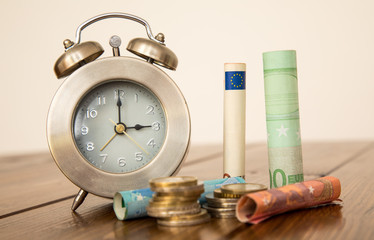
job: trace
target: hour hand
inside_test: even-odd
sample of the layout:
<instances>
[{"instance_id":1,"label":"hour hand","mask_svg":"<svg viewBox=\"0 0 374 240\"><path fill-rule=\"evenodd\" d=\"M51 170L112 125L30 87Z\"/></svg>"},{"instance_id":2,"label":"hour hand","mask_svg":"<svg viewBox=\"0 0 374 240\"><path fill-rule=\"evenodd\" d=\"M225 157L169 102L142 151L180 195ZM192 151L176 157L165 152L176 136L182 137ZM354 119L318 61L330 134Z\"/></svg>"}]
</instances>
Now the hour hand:
<instances>
[{"instance_id":1,"label":"hour hand","mask_svg":"<svg viewBox=\"0 0 374 240\"><path fill-rule=\"evenodd\" d=\"M127 127L127 129L132 129L139 130L143 128L149 127L153 127L151 125L147 125L145 126L138 124L134 125L136 126L131 127Z\"/></svg>"}]
</instances>

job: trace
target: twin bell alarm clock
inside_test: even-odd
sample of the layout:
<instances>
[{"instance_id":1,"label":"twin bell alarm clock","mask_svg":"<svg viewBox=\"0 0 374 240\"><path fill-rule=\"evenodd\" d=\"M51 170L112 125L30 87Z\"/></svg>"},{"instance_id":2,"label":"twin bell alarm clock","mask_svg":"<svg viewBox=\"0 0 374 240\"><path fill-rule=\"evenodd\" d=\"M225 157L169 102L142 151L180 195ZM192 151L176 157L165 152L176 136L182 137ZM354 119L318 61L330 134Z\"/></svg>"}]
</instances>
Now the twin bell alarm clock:
<instances>
[{"instance_id":1,"label":"twin bell alarm clock","mask_svg":"<svg viewBox=\"0 0 374 240\"><path fill-rule=\"evenodd\" d=\"M123 13L107 13L92 18L83 23L77 28L75 42L64 40L65 53L56 61L54 68L57 78L66 78L56 93L50 106L47 122L47 137L50 151L56 163L65 176L80 189L73 203L72 210L77 209L88 193L103 197L112 198L116 192L148 187L148 181L153 178L170 176L176 174L187 154L190 140L190 118L186 101L174 81L159 67L176 70L178 63L176 55L165 46L164 36L161 32L154 37L147 22L139 17ZM114 56L98 58L104 53L103 47L96 41L81 42L81 32L88 26L98 21L109 18L121 18L135 21L145 26L148 38L135 38L128 43L127 50L139 57L120 56L121 39L117 36L112 36L109 41Z\"/></svg>"}]
</instances>

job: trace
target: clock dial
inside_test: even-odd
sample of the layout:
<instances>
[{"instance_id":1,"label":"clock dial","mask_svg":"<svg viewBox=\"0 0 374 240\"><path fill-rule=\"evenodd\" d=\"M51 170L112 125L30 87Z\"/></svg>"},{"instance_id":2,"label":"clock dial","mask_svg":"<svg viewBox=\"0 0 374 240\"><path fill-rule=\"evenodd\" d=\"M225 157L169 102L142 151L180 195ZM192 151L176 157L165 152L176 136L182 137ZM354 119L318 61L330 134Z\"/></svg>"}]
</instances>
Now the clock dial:
<instances>
[{"instance_id":1,"label":"clock dial","mask_svg":"<svg viewBox=\"0 0 374 240\"><path fill-rule=\"evenodd\" d=\"M79 103L75 112L73 123L73 133L76 146L87 161L92 165L101 170L112 173L125 173L137 170L148 164L159 152L165 140L166 132L166 121L165 112L158 98L149 90L144 86L125 80L117 80L97 86L86 94Z\"/></svg>"}]
</instances>

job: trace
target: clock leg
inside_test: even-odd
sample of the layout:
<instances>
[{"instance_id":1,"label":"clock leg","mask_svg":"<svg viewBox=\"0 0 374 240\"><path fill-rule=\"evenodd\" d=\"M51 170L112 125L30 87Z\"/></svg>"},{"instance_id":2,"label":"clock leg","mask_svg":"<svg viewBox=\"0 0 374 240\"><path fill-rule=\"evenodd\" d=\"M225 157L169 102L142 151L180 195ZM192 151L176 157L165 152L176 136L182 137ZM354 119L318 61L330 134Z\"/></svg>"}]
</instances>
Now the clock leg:
<instances>
[{"instance_id":1,"label":"clock leg","mask_svg":"<svg viewBox=\"0 0 374 240\"><path fill-rule=\"evenodd\" d=\"M74 211L82 204L86 197L88 193L88 192L84 191L86 190L80 189L73 202L72 207L71 206L72 211Z\"/></svg>"}]
</instances>

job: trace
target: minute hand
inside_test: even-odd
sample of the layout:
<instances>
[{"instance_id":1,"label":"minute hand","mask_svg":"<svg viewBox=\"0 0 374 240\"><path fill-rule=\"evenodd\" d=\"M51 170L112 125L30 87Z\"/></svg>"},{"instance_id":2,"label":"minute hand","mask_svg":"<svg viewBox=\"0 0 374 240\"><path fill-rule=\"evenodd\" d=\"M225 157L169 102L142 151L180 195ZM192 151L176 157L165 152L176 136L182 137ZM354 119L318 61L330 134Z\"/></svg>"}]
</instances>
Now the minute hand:
<instances>
[{"instance_id":1,"label":"minute hand","mask_svg":"<svg viewBox=\"0 0 374 240\"><path fill-rule=\"evenodd\" d=\"M118 88L118 97L117 101L118 113L118 123L121 123L121 109L122 103L120 97L120 91Z\"/></svg>"}]
</instances>

